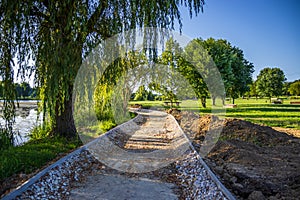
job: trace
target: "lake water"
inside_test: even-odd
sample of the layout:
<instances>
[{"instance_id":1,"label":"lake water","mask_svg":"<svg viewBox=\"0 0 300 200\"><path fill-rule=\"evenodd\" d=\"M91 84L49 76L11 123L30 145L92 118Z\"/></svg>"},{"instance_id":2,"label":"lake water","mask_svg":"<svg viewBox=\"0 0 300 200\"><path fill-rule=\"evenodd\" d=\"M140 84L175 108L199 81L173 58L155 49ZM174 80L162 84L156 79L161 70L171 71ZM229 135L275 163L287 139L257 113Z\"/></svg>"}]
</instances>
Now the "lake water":
<instances>
[{"instance_id":1,"label":"lake water","mask_svg":"<svg viewBox=\"0 0 300 200\"><path fill-rule=\"evenodd\" d=\"M15 143L16 145L20 145L28 141L29 140L29 136L28 135L34 127L41 124L42 120L42 115L41 113L38 119L37 116L37 111L36 106L32 105L32 102L33 101L22 101L20 104L20 108L17 109L17 115L15 119L15 123L13 127L14 132L18 133L18 134L14 136ZM5 123L4 118L0 118L0 122L3 127ZM30 103L31 104L29 107L28 103Z\"/></svg>"}]
</instances>

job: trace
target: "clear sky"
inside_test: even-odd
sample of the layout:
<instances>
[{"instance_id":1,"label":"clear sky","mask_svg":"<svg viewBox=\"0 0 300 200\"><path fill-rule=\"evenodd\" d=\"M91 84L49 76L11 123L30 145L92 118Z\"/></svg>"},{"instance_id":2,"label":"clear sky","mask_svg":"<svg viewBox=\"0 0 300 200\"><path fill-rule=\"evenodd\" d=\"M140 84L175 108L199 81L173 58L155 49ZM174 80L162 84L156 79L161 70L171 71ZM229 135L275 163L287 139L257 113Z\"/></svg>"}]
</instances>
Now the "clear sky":
<instances>
[{"instance_id":1,"label":"clear sky","mask_svg":"<svg viewBox=\"0 0 300 200\"><path fill-rule=\"evenodd\" d=\"M211 37L218 39L225 39L235 46L239 47L244 53L246 59L255 65L255 71L252 76L255 79L260 70L266 67L280 67L284 72L288 81L293 81L300 78L300 0L236 0L205 0L206 4L204 7L204 12L190 19L187 9L182 9L183 26L182 33L192 38L196 38L200 37L204 39Z\"/></svg>"}]
</instances>

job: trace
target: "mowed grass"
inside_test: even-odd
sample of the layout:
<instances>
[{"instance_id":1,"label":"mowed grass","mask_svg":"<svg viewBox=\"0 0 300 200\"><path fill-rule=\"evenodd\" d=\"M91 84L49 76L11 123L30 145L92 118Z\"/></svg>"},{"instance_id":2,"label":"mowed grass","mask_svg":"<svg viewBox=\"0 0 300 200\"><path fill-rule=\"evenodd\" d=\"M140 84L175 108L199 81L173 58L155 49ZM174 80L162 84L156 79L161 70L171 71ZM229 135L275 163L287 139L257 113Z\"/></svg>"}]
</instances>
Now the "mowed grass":
<instances>
[{"instance_id":1,"label":"mowed grass","mask_svg":"<svg viewBox=\"0 0 300 200\"><path fill-rule=\"evenodd\" d=\"M279 127L299 129L300 131L300 105L291 105L289 100L284 100L282 104L271 104L268 99L254 99L256 98L244 99L240 98L235 100L236 108L228 108L224 109L218 101L217 106L218 107L214 107L214 111L218 111L218 109L223 112L226 111L225 117L230 118L236 118L246 120L255 123L275 127ZM200 113L200 115L211 114L212 112L211 100L209 98L207 101L207 108L202 108L200 103L196 100L188 100L182 101L180 105L180 109ZM136 103L148 106L149 107L157 107L162 109L165 108L163 102L159 101L141 101L137 102L130 102L131 105ZM232 103L231 101L226 101L226 105ZM294 101L300 101L300 100L291 100Z\"/></svg>"},{"instance_id":2,"label":"mowed grass","mask_svg":"<svg viewBox=\"0 0 300 200\"><path fill-rule=\"evenodd\" d=\"M38 169L44 166L45 164L54 159L61 156L63 153L67 153L75 149L81 145L80 141L76 139L72 140L68 140L64 138L54 137L48 137L46 138L33 140L28 142L21 146L13 147L0 151L0 182L6 178L19 173L23 173L27 174L33 172Z\"/></svg>"},{"instance_id":3,"label":"mowed grass","mask_svg":"<svg viewBox=\"0 0 300 200\"><path fill-rule=\"evenodd\" d=\"M256 123L269 126L276 127L280 127L300 129L300 106L290 105L287 104L279 105L257 104L240 104L237 108L231 109L226 109L226 117L229 117L242 119Z\"/></svg>"}]
</instances>

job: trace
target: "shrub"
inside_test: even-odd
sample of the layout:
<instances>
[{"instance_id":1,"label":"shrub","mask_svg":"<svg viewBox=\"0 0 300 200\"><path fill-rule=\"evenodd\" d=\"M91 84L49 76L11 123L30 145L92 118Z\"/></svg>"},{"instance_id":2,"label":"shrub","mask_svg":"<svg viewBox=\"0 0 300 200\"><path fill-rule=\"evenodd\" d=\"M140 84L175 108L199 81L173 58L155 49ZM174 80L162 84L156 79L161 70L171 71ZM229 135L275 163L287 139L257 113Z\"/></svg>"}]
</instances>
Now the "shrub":
<instances>
[{"instance_id":1,"label":"shrub","mask_svg":"<svg viewBox=\"0 0 300 200\"><path fill-rule=\"evenodd\" d=\"M31 134L29 134L29 136L31 139L36 140L48 137L50 133L51 129L51 127L49 123L45 122L43 122L45 123L41 125L34 128L31 132Z\"/></svg>"},{"instance_id":2,"label":"shrub","mask_svg":"<svg viewBox=\"0 0 300 200\"><path fill-rule=\"evenodd\" d=\"M4 128L3 129L0 123L0 150L6 149L13 145L13 140L12 136L9 132L9 131Z\"/></svg>"}]
</instances>

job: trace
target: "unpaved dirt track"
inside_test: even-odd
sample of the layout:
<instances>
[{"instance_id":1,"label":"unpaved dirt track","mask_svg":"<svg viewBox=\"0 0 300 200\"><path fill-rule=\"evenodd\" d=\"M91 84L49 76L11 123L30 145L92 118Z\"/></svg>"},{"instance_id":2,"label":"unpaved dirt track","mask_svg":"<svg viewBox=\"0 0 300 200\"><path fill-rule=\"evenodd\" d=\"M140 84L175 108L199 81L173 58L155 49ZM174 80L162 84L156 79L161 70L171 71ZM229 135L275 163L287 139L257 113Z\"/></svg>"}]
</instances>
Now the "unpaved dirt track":
<instances>
[{"instance_id":1,"label":"unpaved dirt track","mask_svg":"<svg viewBox=\"0 0 300 200\"><path fill-rule=\"evenodd\" d=\"M94 170L92 174L83 182L74 186L70 192L70 199L139 199L147 199L151 200L166 199L226 199L224 195L195 157L191 156L191 144L174 118L166 113L156 111L144 110L139 112L139 116L130 122L119 126L112 133L95 140L88 145L88 150L103 164L104 170L100 169ZM181 165L179 165L181 159L185 159Z\"/></svg>"},{"instance_id":2,"label":"unpaved dirt track","mask_svg":"<svg viewBox=\"0 0 300 200\"><path fill-rule=\"evenodd\" d=\"M138 176L134 178L127 176L126 172L135 173L140 173L153 171L170 164L168 159L177 158L181 155L174 154L174 148L178 148L179 143L184 149L189 148L186 140L172 121L169 116L160 112L153 113L139 113L144 115L143 119L121 127L117 134L109 135L98 140L89 146L89 150L99 161L104 163L110 167L125 172L121 173L114 170L104 171L100 169L91 176L88 177L83 183L78 185L71 191L70 199L156 199L179 199L173 190L177 187L175 184L167 183L157 177L147 177L142 178ZM144 120L145 116L148 119Z\"/></svg>"},{"instance_id":3,"label":"unpaved dirt track","mask_svg":"<svg viewBox=\"0 0 300 200\"><path fill-rule=\"evenodd\" d=\"M169 164L179 159L189 148L189 142L180 128L172 116L167 115L166 113L155 111L148 111L146 112L139 112L140 116L128 123L122 124L115 130L111 134L107 134L88 145L88 149L99 161L112 168L121 171L132 173L142 173L156 170Z\"/></svg>"},{"instance_id":4,"label":"unpaved dirt track","mask_svg":"<svg viewBox=\"0 0 300 200\"><path fill-rule=\"evenodd\" d=\"M195 199L193 200L212 199L235 199L232 195L220 182L207 166L193 147L187 137L173 117L163 112L143 110L137 117L127 122L112 129L103 135L64 157L42 171L32 178L18 189L5 196L4 199L100 199Z\"/></svg>"}]
</instances>

